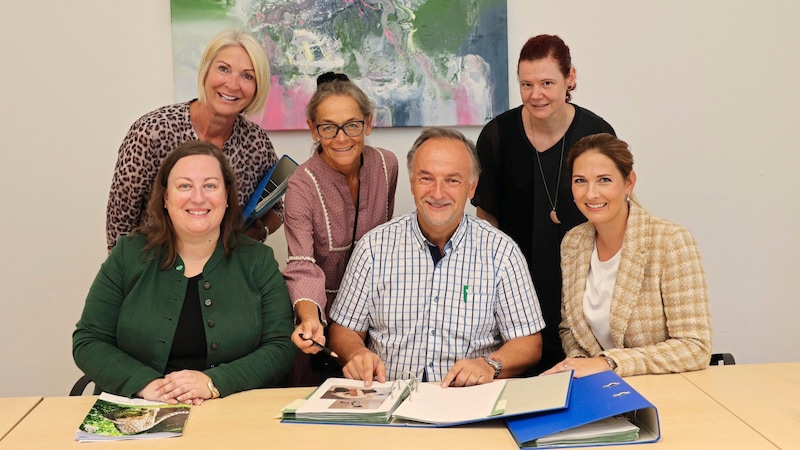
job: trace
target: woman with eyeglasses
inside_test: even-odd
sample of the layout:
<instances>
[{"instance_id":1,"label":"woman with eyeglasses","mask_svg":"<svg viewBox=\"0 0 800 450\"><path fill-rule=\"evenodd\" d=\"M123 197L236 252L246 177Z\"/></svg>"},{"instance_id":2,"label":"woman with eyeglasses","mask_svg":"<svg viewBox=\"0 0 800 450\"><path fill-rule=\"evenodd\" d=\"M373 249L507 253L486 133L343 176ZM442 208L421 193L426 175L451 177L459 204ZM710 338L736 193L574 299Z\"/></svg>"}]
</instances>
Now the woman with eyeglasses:
<instances>
[{"instance_id":1,"label":"woman with eyeglasses","mask_svg":"<svg viewBox=\"0 0 800 450\"><path fill-rule=\"evenodd\" d=\"M338 363L319 349L312 341L324 345L326 341L324 325L331 305L336 295L353 248L358 239L372 228L389 220L393 214L398 168L397 157L390 151L365 145L365 137L371 133L373 106L366 94L345 75L328 72L317 78L317 88L306 107L307 123L315 143L312 156L296 170L290 179L285 197L284 224L289 256L284 275L296 316L296 327L290 338L301 351L289 379L290 386L318 385L325 378L342 373Z\"/></svg>"}]
</instances>

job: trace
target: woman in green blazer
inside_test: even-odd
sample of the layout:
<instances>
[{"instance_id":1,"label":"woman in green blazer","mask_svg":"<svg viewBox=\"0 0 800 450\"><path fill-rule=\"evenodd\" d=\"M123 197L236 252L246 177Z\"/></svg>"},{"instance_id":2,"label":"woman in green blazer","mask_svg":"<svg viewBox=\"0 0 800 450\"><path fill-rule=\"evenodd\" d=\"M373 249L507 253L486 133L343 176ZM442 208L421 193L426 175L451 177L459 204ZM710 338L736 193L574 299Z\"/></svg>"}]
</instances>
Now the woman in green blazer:
<instances>
[{"instance_id":1,"label":"woman in green blazer","mask_svg":"<svg viewBox=\"0 0 800 450\"><path fill-rule=\"evenodd\" d=\"M682 227L650 215L631 198L636 180L631 153L626 143L609 134L598 134L584 137L573 146L567 159L575 202L588 221L568 232L561 244L561 262L563 281L562 316L559 332L567 358L546 372L573 370L576 378L611 369L622 376L690 371L708 367L711 349L711 330L708 294L699 250L690 232Z\"/></svg>"},{"instance_id":2,"label":"woman in green blazer","mask_svg":"<svg viewBox=\"0 0 800 450\"><path fill-rule=\"evenodd\" d=\"M115 394L173 403L188 402L199 404L204 400L252 389L281 384L293 364L295 349L289 338L293 328L293 316L287 290L271 249L242 235L242 213L237 201L236 181L226 157L209 142L190 141L172 150L160 167L148 206L147 220L132 235L121 238L101 268L90 289L81 318L73 335L73 355L77 366L95 382L97 389Z\"/></svg>"}]
</instances>

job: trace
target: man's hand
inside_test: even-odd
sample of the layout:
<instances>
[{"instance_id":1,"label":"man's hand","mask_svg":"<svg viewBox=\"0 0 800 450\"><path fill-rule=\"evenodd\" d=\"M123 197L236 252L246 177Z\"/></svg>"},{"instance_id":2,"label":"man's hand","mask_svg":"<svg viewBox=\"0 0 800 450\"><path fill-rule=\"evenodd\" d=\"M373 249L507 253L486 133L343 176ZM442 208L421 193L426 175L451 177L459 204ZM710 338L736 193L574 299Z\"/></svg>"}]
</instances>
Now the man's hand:
<instances>
[{"instance_id":1,"label":"man's hand","mask_svg":"<svg viewBox=\"0 0 800 450\"><path fill-rule=\"evenodd\" d=\"M448 372L443 379L441 385L444 388L451 386L463 387L464 386L470 386L492 382L494 378L495 369L480 357L479 358L459 360Z\"/></svg>"},{"instance_id":2,"label":"man's hand","mask_svg":"<svg viewBox=\"0 0 800 450\"><path fill-rule=\"evenodd\" d=\"M381 360L378 355L365 348L351 357L343 368L343 374L346 378L353 379L359 379L364 381L364 386L369 387L374 379L381 383L386 381L386 369L384 364Z\"/></svg>"}]
</instances>

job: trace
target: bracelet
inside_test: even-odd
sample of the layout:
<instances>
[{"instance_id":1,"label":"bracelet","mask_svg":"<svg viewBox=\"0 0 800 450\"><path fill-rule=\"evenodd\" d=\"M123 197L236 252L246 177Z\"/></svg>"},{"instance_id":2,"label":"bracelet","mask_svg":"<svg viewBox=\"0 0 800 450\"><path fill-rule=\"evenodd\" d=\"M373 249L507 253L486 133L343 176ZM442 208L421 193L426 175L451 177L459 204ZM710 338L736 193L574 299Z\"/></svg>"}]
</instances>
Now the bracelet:
<instances>
[{"instance_id":1,"label":"bracelet","mask_svg":"<svg viewBox=\"0 0 800 450\"><path fill-rule=\"evenodd\" d=\"M607 356L604 357L609 366L611 370L615 372L618 366L616 362L611 358Z\"/></svg>"},{"instance_id":2,"label":"bracelet","mask_svg":"<svg viewBox=\"0 0 800 450\"><path fill-rule=\"evenodd\" d=\"M268 226L265 225L264 227L265 233L265 237L259 242L265 243L268 237L269 237L270 233Z\"/></svg>"}]
</instances>

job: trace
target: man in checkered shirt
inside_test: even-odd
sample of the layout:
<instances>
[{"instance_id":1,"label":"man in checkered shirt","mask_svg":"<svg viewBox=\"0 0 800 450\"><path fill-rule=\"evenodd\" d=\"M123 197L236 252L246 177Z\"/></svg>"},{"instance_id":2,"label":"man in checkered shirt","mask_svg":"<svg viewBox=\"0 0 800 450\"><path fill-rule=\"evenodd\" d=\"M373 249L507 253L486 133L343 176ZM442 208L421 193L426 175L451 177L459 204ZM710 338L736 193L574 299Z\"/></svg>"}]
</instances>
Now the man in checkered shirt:
<instances>
[{"instance_id":1,"label":"man in checkered shirt","mask_svg":"<svg viewBox=\"0 0 800 450\"><path fill-rule=\"evenodd\" d=\"M457 131L443 128L431 128L423 131L408 153L409 178L416 206L415 212L395 219L370 231L356 245L338 294L330 312L329 345L339 356L345 377L364 380L368 387L374 378L381 382L414 376L421 380L441 382L442 386L465 386L491 382L494 378L518 376L540 359L542 344L540 332L545 326L525 259L512 239L485 221L465 214L465 204L475 193L480 167L474 144Z\"/></svg>"}]
</instances>

